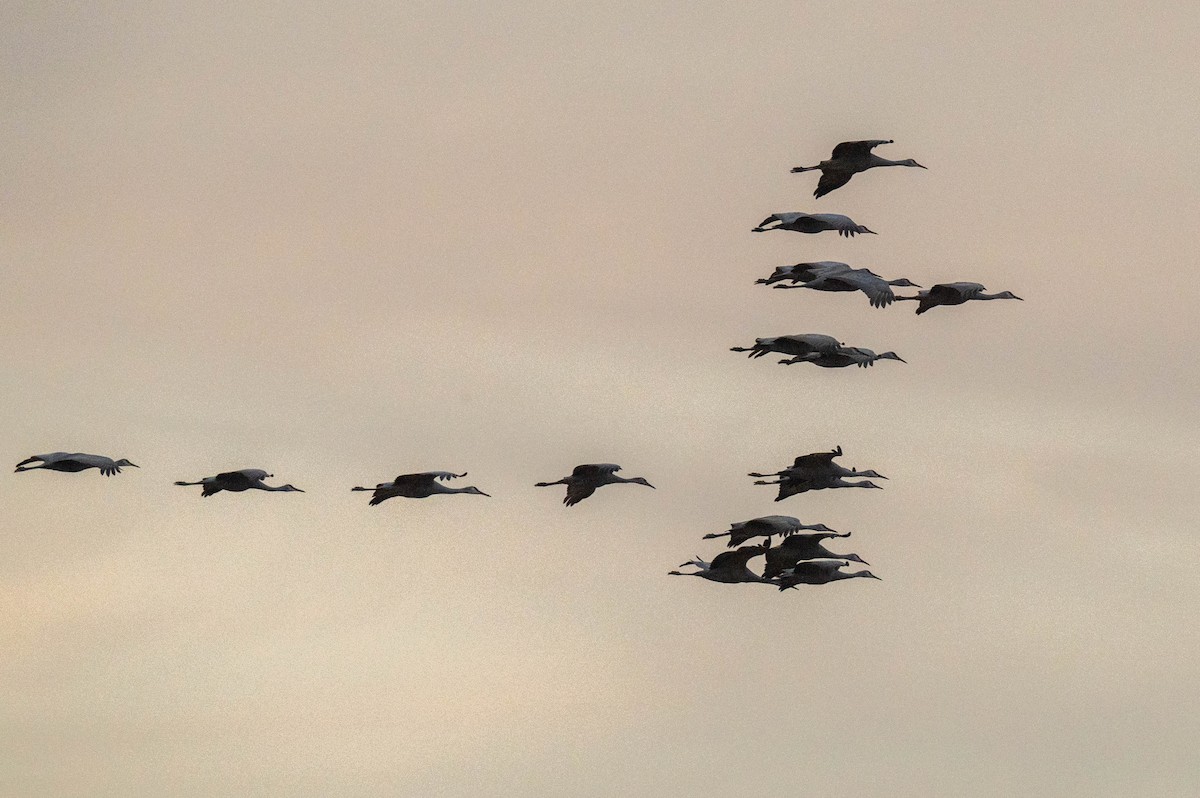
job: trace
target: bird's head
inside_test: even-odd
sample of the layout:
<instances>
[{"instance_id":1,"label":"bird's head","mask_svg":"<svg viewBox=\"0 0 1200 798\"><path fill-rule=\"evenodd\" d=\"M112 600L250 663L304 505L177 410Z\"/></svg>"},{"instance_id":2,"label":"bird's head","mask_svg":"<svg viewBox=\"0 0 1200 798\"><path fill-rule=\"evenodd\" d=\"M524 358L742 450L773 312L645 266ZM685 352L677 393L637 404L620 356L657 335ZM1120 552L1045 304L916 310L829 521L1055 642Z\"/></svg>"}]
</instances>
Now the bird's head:
<instances>
[{"instance_id":1,"label":"bird's head","mask_svg":"<svg viewBox=\"0 0 1200 798\"><path fill-rule=\"evenodd\" d=\"M906 363L904 360L893 351L887 351L877 356L877 359L890 359Z\"/></svg>"},{"instance_id":2,"label":"bird's head","mask_svg":"<svg viewBox=\"0 0 1200 798\"><path fill-rule=\"evenodd\" d=\"M852 575L855 577L873 578L882 581L881 578L875 575L867 569L863 571L856 572Z\"/></svg>"},{"instance_id":3,"label":"bird's head","mask_svg":"<svg viewBox=\"0 0 1200 798\"><path fill-rule=\"evenodd\" d=\"M114 464L119 467L136 467L141 468L127 459L122 458Z\"/></svg>"},{"instance_id":4,"label":"bird's head","mask_svg":"<svg viewBox=\"0 0 1200 798\"><path fill-rule=\"evenodd\" d=\"M463 491L465 493L490 497L490 495L477 488L478 487L470 486Z\"/></svg>"},{"instance_id":5,"label":"bird's head","mask_svg":"<svg viewBox=\"0 0 1200 798\"><path fill-rule=\"evenodd\" d=\"M1003 291L998 294L997 298L1011 299L1015 299L1023 301L1022 298L1016 295L1010 291Z\"/></svg>"},{"instance_id":6,"label":"bird's head","mask_svg":"<svg viewBox=\"0 0 1200 798\"><path fill-rule=\"evenodd\" d=\"M857 562L864 565L870 565L858 555L853 553L850 554L842 555L843 558L847 560Z\"/></svg>"},{"instance_id":7,"label":"bird's head","mask_svg":"<svg viewBox=\"0 0 1200 798\"><path fill-rule=\"evenodd\" d=\"M914 287L921 288L919 285L906 278L899 278L899 279L888 281L889 285L897 287Z\"/></svg>"},{"instance_id":8,"label":"bird's head","mask_svg":"<svg viewBox=\"0 0 1200 798\"><path fill-rule=\"evenodd\" d=\"M856 225L856 232L862 234L877 234L876 232L862 225Z\"/></svg>"},{"instance_id":9,"label":"bird's head","mask_svg":"<svg viewBox=\"0 0 1200 798\"><path fill-rule=\"evenodd\" d=\"M910 158L911 159L906 159L899 162L901 166L902 165L910 167L915 167L924 169L928 169L916 161Z\"/></svg>"},{"instance_id":10,"label":"bird's head","mask_svg":"<svg viewBox=\"0 0 1200 798\"><path fill-rule=\"evenodd\" d=\"M289 483L282 486L277 490L284 492L306 492L300 489Z\"/></svg>"},{"instance_id":11,"label":"bird's head","mask_svg":"<svg viewBox=\"0 0 1200 798\"><path fill-rule=\"evenodd\" d=\"M635 477L630 480L630 482L642 485L653 488L655 487L644 478L642 477Z\"/></svg>"}]
</instances>

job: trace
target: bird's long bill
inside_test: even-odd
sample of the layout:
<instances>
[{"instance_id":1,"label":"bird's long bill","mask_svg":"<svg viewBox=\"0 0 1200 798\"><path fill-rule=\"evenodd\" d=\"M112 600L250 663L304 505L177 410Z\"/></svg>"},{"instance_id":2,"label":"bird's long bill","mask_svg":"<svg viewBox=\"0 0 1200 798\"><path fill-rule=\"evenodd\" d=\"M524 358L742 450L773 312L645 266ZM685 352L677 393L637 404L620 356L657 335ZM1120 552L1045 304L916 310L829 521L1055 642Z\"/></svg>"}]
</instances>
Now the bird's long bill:
<instances>
[{"instance_id":1,"label":"bird's long bill","mask_svg":"<svg viewBox=\"0 0 1200 798\"><path fill-rule=\"evenodd\" d=\"M481 495L487 497L491 497L491 495L486 493L482 491L479 491L479 493L475 495Z\"/></svg>"}]
</instances>

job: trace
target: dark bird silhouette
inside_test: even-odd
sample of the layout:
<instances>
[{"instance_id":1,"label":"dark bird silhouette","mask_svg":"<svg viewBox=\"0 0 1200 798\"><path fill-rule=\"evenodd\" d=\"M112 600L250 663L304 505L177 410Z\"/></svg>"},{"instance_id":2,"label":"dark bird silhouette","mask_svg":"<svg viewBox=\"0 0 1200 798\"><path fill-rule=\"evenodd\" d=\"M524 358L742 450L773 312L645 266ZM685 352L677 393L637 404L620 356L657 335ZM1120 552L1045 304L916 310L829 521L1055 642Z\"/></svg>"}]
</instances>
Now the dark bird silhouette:
<instances>
[{"instance_id":1,"label":"dark bird silhouette","mask_svg":"<svg viewBox=\"0 0 1200 798\"><path fill-rule=\"evenodd\" d=\"M758 358L773 352L801 359L812 359L823 353L833 354L844 344L833 337L828 335L811 333L760 338L757 339L752 347L731 347L730 351L739 352L748 352L748 358Z\"/></svg>"},{"instance_id":2,"label":"dark bird silhouette","mask_svg":"<svg viewBox=\"0 0 1200 798\"><path fill-rule=\"evenodd\" d=\"M202 497L209 497L222 491L241 492L248 490L259 490L275 492L305 492L290 484L279 486L267 486L263 480L274 476L264 470L258 469L242 469L234 471L225 472L193 482L177 481L173 484L180 486L191 486L198 485L202 486Z\"/></svg>"},{"instance_id":3,"label":"dark bird silhouette","mask_svg":"<svg viewBox=\"0 0 1200 798\"><path fill-rule=\"evenodd\" d=\"M873 153L873 148L881 145L893 143L893 140L865 140L839 143L834 149L831 158L811 167L798 166L791 169L792 174L816 170L822 173L813 197L819 198L845 185L856 174L872 168L888 166L899 166L927 168L912 159L894 161L883 158Z\"/></svg>"},{"instance_id":4,"label":"dark bird silhouette","mask_svg":"<svg viewBox=\"0 0 1200 798\"><path fill-rule=\"evenodd\" d=\"M795 534L785 538L778 546L768 548L765 553L766 563L763 574L764 578L771 579L779 575L785 570L793 567L802 561L832 559L855 561L865 565L870 565L857 554L836 554L826 548L820 541L832 537L848 537L849 533L842 535L826 534Z\"/></svg>"},{"instance_id":5,"label":"dark bird silhouette","mask_svg":"<svg viewBox=\"0 0 1200 798\"><path fill-rule=\"evenodd\" d=\"M848 562L840 561L818 560L807 562L800 562L795 566L785 570L771 581L782 591L794 587L800 584L819 585L831 582L858 577L881 579L869 571L849 572L844 572L839 569L846 566Z\"/></svg>"},{"instance_id":6,"label":"dark bird silhouette","mask_svg":"<svg viewBox=\"0 0 1200 798\"><path fill-rule=\"evenodd\" d=\"M763 232L775 230L785 230L811 234L827 231L835 231L842 237L852 237L857 234L876 234L873 230L858 224L848 217L840 214L810 214L802 212L783 212L770 215L757 226L752 228L752 232ZM771 228L766 225L779 223Z\"/></svg>"},{"instance_id":7,"label":"dark bird silhouette","mask_svg":"<svg viewBox=\"0 0 1200 798\"><path fill-rule=\"evenodd\" d=\"M774 535L786 535L803 530L809 530L830 533L826 536L843 537L849 534L841 535L823 524L809 525L804 524L794 517L779 515L772 515L751 519L747 521L732 523L729 531L720 533L711 533L704 535L702 539L714 539L729 536L728 547L735 547L755 537L765 537L769 540Z\"/></svg>"},{"instance_id":8,"label":"dark bird silhouette","mask_svg":"<svg viewBox=\"0 0 1200 798\"><path fill-rule=\"evenodd\" d=\"M424 498L436 494L468 494L490 496L474 486L455 488L444 485L442 481L467 476L466 471L461 474L445 471L431 471L399 475L391 482L380 483L373 487L353 487L351 491L372 491L373 495L368 505L375 506L393 497Z\"/></svg>"},{"instance_id":9,"label":"dark bird silhouette","mask_svg":"<svg viewBox=\"0 0 1200 798\"><path fill-rule=\"evenodd\" d=\"M886 359L906 362L893 351L889 351L877 354L872 350L860 347L841 347L833 353L821 353L815 356L799 357L777 361L784 366L797 363L808 363L824 368L842 368L850 366L871 367L877 360Z\"/></svg>"},{"instance_id":10,"label":"dark bird silhouette","mask_svg":"<svg viewBox=\"0 0 1200 798\"><path fill-rule=\"evenodd\" d=\"M654 488L646 479L641 477L625 478L616 475L617 471L621 470L621 466L614 464L583 464L575 467L571 475L552 482L544 482L534 483L537 488L561 484L568 486L563 503L569 507L591 496L597 488L608 484L629 483L638 484Z\"/></svg>"},{"instance_id":11,"label":"dark bird silhouette","mask_svg":"<svg viewBox=\"0 0 1200 798\"><path fill-rule=\"evenodd\" d=\"M698 557L682 564L680 567L691 565L699 569L693 572L669 571L667 575L690 575L716 582L727 583L760 583L775 584L750 570L747 566L749 560L764 553L766 549L762 546L745 546L734 550L720 553L711 562L706 562Z\"/></svg>"},{"instance_id":12,"label":"dark bird silhouette","mask_svg":"<svg viewBox=\"0 0 1200 798\"><path fill-rule=\"evenodd\" d=\"M119 473L123 467L140 467L126 459L115 460L105 456L81 453L56 452L40 455L33 455L17 464L14 473L42 469L73 473L95 468L103 475L110 476Z\"/></svg>"},{"instance_id":13,"label":"dark bird silhouette","mask_svg":"<svg viewBox=\"0 0 1200 798\"><path fill-rule=\"evenodd\" d=\"M906 278L887 280L868 269L860 269L828 270L819 273L797 285L774 285L778 289L787 289L802 288L830 292L846 292L859 291L867 296L870 306L884 308L896 300L892 287L921 287Z\"/></svg>"},{"instance_id":14,"label":"dark bird silhouette","mask_svg":"<svg viewBox=\"0 0 1200 798\"><path fill-rule=\"evenodd\" d=\"M1009 291L992 294L984 293L985 288L982 284L971 282L957 282L933 285L930 289L921 291L915 296L897 296L896 301L919 301L916 314L920 315L939 305L959 305L971 300L1023 299Z\"/></svg>"}]
</instances>

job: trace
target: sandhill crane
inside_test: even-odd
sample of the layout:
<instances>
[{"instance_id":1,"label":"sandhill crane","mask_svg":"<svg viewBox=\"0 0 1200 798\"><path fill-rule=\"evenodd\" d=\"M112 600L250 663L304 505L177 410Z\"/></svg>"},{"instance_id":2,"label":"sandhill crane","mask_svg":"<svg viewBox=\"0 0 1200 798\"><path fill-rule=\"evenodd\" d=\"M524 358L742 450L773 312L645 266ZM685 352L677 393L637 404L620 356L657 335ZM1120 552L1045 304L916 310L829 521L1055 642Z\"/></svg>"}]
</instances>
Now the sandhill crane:
<instances>
[{"instance_id":1,"label":"sandhill crane","mask_svg":"<svg viewBox=\"0 0 1200 798\"><path fill-rule=\"evenodd\" d=\"M534 483L537 488L561 484L568 486L563 503L569 507L592 495L597 488L604 485L622 483L632 483L654 488L644 477L624 478L616 475L617 471L621 470L621 466L614 464L583 464L575 467L571 475L552 482L544 482Z\"/></svg>"},{"instance_id":2,"label":"sandhill crane","mask_svg":"<svg viewBox=\"0 0 1200 798\"><path fill-rule=\"evenodd\" d=\"M825 368L841 368L853 365L860 367L872 367L877 360L889 359L901 362L906 362L893 351L889 351L877 354L872 350L860 347L841 347L834 353L822 353L814 357L797 357L778 361L779 364L788 365L798 363L808 363Z\"/></svg>"},{"instance_id":3,"label":"sandhill crane","mask_svg":"<svg viewBox=\"0 0 1200 798\"><path fill-rule=\"evenodd\" d=\"M906 278L887 280L868 269L863 268L820 272L799 285L775 285L777 289L803 288L831 292L841 292L860 291L866 295L871 306L882 308L894 302L896 298L890 287L921 287Z\"/></svg>"},{"instance_id":4,"label":"sandhill crane","mask_svg":"<svg viewBox=\"0 0 1200 798\"><path fill-rule=\"evenodd\" d=\"M823 353L834 354L843 344L831 336L822 334L798 334L763 338L758 338L752 347L731 347L730 351L751 353L747 357L754 358L761 357L771 352L787 355L802 359L811 359Z\"/></svg>"},{"instance_id":5,"label":"sandhill crane","mask_svg":"<svg viewBox=\"0 0 1200 798\"><path fill-rule=\"evenodd\" d=\"M802 561L832 559L854 561L866 565L870 564L856 554L835 554L822 545L821 540L831 537L848 537L849 533L845 535L811 534L805 535L792 535L784 539L779 546L769 548L765 551L766 563L763 574L764 578L771 579Z\"/></svg>"},{"instance_id":6,"label":"sandhill crane","mask_svg":"<svg viewBox=\"0 0 1200 798\"><path fill-rule=\"evenodd\" d=\"M774 584L751 571L747 566L749 560L765 552L765 547L757 546L745 546L732 551L726 551L719 554L711 562L706 562L698 557L682 564L680 568L691 564L700 570L693 572L669 571L667 575L688 575L722 583L763 583Z\"/></svg>"},{"instance_id":7,"label":"sandhill crane","mask_svg":"<svg viewBox=\"0 0 1200 798\"><path fill-rule=\"evenodd\" d=\"M985 288L982 284L971 282L954 282L956 283L937 284L926 290L921 291L915 296L897 296L896 300L914 300L920 302L915 313L919 315L939 305L959 305L971 300L1022 299L1009 291L992 294L984 293Z\"/></svg>"},{"instance_id":8,"label":"sandhill crane","mask_svg":"<svg viewBox=\"0 0 1200 798\"><path fill-rule=\"evenodd\" d=\"M802 479L810 476L825 475L844 477L868 477L886 479L888 478L872 470L859 471L855 468L848 469L832 461L836 458L844 455L843 451L839 444L834 450L804 454L796 457L792 465L778 472L766 473L750 472L748 476L760 478L770 476L789 477L795 479Z\"/></svg>"},{"instance_id":9,"label":"sandhill crane","mask_svg":"<svg viewBox=\"0 0 1200 798\"><path fill-rule=\"evenodd\" d=\"M875 167L892 166L927 168L912 159L894 161L883 158L873 153L872 149L880 145L893 143L893 140L865 140L861 141L842 142L834 148L831 158L811 167L795 167L791 169L792 173L820 170L822 174L814 194L814 198L819 198L846 184L855 174Z\"/></svg>"},{"instance_id":10,"label":"sandhill crane","mask_svg":"<svg viewBox=\"0 0 1200 798\"><path fill-rule=\"evenodd\" d=\"M120 473L122 467L140 467L126 459L115 460L105 456L81 453L55 452L41 455L33 455L17 464L14 473L38 469L43 469L74 473L96 467L105 477Z\"/></svg>"},{"instance_id":11,"label":"sandhill crane","mask_svg":"<svg viewBox=\"0 0 1200 798\"><path fill-rule=\"evenodd\" d=\"M275 476L261 469L242 469L234 471L220 473L214 476L204 478L195 482L177 481L173 484L180 486L202 485L202 497L209 497L222 491L239 492L253 489L258 490L277 492L305 492L288 483L281 486L269 486L264 483L265 479Z\"/></svg>"},{"instance_id":12,"label":"sandhill crane","mask_svg":"<svg viewBox=\"0 0 1200 798\"><path fill-rule=\"evenodd\" d=\"M786 266L777 267L769 277L757 279L754 284L764 284L769 285L785 280L790 280L794 283L812 280L821 275L848 270L851 268L847 263L828 261L804 262Z\"/></svg>"},{"instance_id":13,"label":"sandhill crane","mask_svg":"<svg viewBox=\"0 0 1200 798\"><path fill-rule=\"evenodd\" d=\"M353 487L351 491L373 491L373 496L369 503L372 507L394 497L423 498L436 494L453 494L460 493L490 496L474 486L452 488L439 481L465 477L467 472L460 474L444 471L431 471L418 473L398 475L393 482L380 483L373 487Z\"/></svg>"},{"instance_id":14,"label":"sandhill crane","mask_svg":"<svg viewBox=\"0 0 1200 798\"><path fill-rule=\"evenodd\" d=\"M840 236L851 237L857 234L876 234L873 230L858 224L848 217L840 214L809 214L801 212L783 212L770 215L757 226L751 229L754 233L775 230L786 230L804 233L817 233L825 231L836 231ZM766 227L766 225L777 222L775 227Z\"/></svg>"},{"instance_id":15,"label":"sandhill crane","mask_svg":"<svg viewBox=\"0 0 1200 798\"><path fill-rule=\"evenodd\" d=\"M883 475L871 470L848 469L832 461L843 453L839 445L832 451L806 454L796 457L792 465L778 472L770 473L751 472L749 476L758 478L754 484L779 484L779 492L775 501L780 501L793 495L814 490L860 487L881 489L873 482L849 482L844 478L851 477L859 478L866 477L886 479ZM776 475L779 479L767 481L763 478Z\"/></svg>"},{"instance_id":16,"label":"sandhill crane","mask_svg":"<svg viewBox=\"0 0 1200 798\"><path fill-rule=\"evenodd\" d=\"M787 569L771 581L778 586L781 591L791 588L795 588L798 584L820 585L835 581L858 577L881 579L869 571L844 572L839 569L846 566L849 562L821 560L821 561L800 562L792 568Z\"/></svg>"},{"instance_id":17,"label":"sandhill crane","mask_svg":"<svg viewBox=\"0 0 1200 798\"><path fill-rule=\"evenodd\" d=\"M727 546L731 548L737 546L755 537L766 537L769 544L770 536L791 534L803 530L809 530L826 533L825 536L842 537L850 535L838 533L823 524L809 525L804 524L794 517L778 515L772 515L752 519L747 521L732 523L729 531L720 533L711 533L704 535L702 539L712 539L729 536Z\"/></svg>"},{"instance_id":18,"label":"sandhill crane","mask_svg":"<svg viewBox=\"0 0 1200 798\"><path fill-rule=\"evenodd\" d=\"M755 480L754 485L779 485L779 491L775 501L780 501L794 495L814 490L846 488L857 488L882 489L882 486L869 481L855 482L848 482L844 478L824 475L816 475L806 478L782 477L777 480Z\"/></svg>"}]
</instances>

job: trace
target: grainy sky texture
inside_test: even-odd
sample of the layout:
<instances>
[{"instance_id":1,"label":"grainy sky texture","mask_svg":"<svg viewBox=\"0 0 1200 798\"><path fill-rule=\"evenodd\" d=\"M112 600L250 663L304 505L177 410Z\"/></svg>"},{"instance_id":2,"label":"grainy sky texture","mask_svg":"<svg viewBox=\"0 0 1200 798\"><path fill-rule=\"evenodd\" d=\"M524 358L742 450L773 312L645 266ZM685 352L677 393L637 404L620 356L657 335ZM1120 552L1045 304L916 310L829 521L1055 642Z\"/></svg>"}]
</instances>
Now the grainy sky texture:
<instances>
[{"instance_id":1,"label":"grainy sky texture","mask_svg":"<svg viewBox=\"0 0 1200 798\"><path fill-rule=\"evenodd\" d=\"M608 796L612 795L1189 796L1200 794L1195 459L1198 447L1195 295L1200 11L1185 3L1100 4L1076 2L514 3L8 3L0 13L3 450L10 463L54 449L127 457L143 467L119 474L0 473L4 529L0 563L0 794L15 796ZM700 535L771 512L854 532L841 549L860 553L880 577L788 592L665 576L683 560L721 549ZM876 311L860 295L768 290L752 282L781 264L836 259L922 284L970 279L1026 298L914 313L911 303ZM885 490L815 492L780 502L744 475L840 444L848 464L889 475ZM815 332L907 358L865 369L783 368L726 351L761 336ZM815 176L787 173L859 137L896 139L878 152L930 168L875 170L815 202ZM430 468L458 470L493 497L437 497L372 506L348 488ZM619 463L659 487L609 486L573 509L534 484L595 461ZM769 212L845 212L879 236L750 234ZM308 493L200 495L171 482L261 466Z\"/></svg>"}]
</instances>

